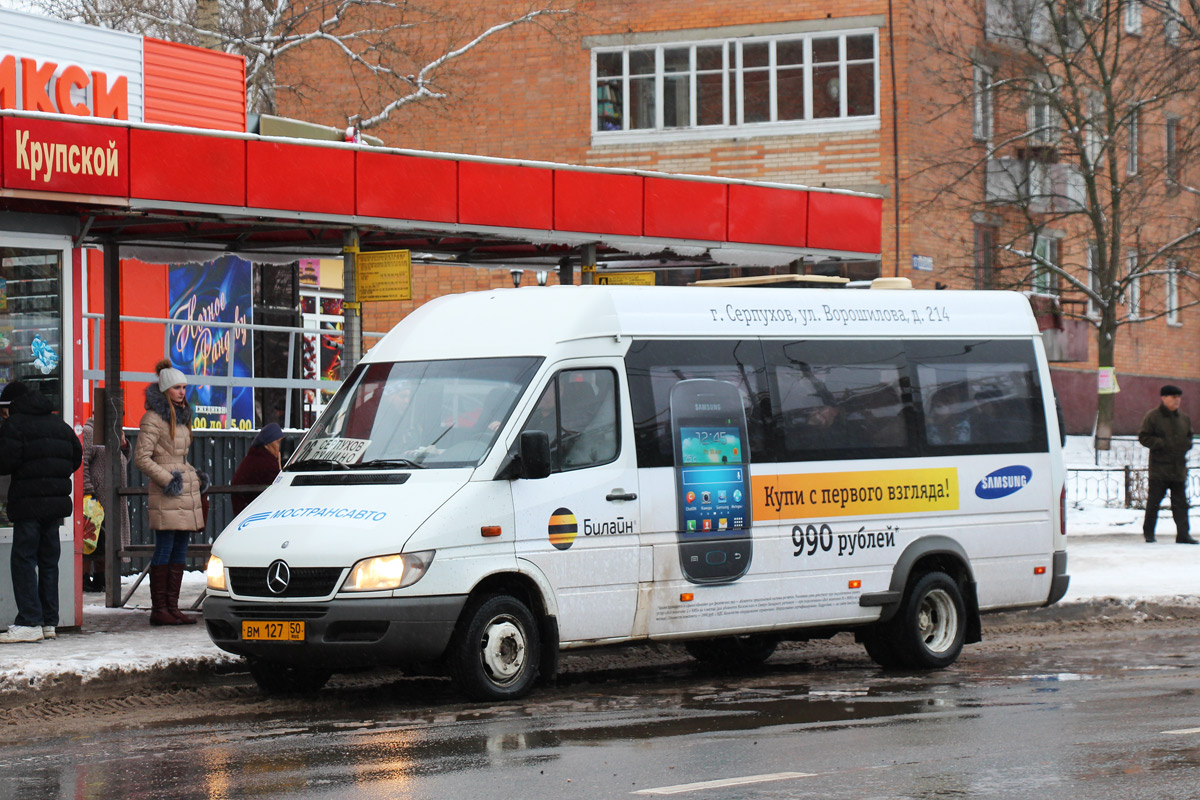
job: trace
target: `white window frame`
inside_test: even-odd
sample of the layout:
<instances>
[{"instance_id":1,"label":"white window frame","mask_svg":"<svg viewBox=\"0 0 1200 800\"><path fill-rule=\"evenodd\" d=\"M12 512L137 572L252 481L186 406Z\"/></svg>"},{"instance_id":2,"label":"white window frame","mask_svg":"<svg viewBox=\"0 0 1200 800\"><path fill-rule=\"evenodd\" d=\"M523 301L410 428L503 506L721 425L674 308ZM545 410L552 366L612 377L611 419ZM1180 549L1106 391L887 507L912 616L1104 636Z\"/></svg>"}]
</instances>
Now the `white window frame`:
<instances>
[{"instance_id":1,"label":"white window frame","mask_svg":"<svg viewBox=\"0 0 1200 800\"><path fill-rule=\"evenodd\" d=\"M1141 302L1140 279L1138 275L1138 255L1137 251L1132 250L1127 252L1125 257L1126 261L1127 273L1129 277L1127 298L1128 316L1130 320L1140 319L1140 306Z\"/></svg>"},{"instance_id":2,"label":"white window frame","mask_svg":"<svg viewBox=\"0 0 1200 800\"><path fill-rule=\"evenodd\" d=\"M973 135L976 141L988 143L992 141L994 130L994 96L992 86L992 70L982 65L975 65L974 70L974 97L973 120Z\"/></svg>"},{"instance_id":3,"label":"white window frame","mask_svg":"<svg viewBox=\"0 0 1200 800\"><path fill-rule=\"evenodd\" d=\"M1168 325L1175 326L1181 325L1179 312L1178 277L1179 273L1177 261L1168 260L1165 278L1165 303L1166 321Z\"/></svg>"},{"instance_id":4,"label":"white window frame","mask_svg":"<svg viewBox=\"0 0 1200 800\"><path fill-rule=\"evenodd\" d=\"M1031 288L1034 293L1045 295L1057 295L1058 274L1051 270L1041 267L1041 262L1035 259L1032 263ZM1037 257L1039 249L1044 246L1046 250L1041 259L1055 265L1059 265L1059 241L1057 237L1041 234L1035 234L1033 240L1033 253Z\"/></svg>"},{"instance_id":5,"label":"white window frame","mask_svg":"<svg viewBox=\"0 0 1200 800\"><path fill-rule=\"evenodd\" d=\"M1142 4L1141 0L1124 0L1123 18L1124 28L1125 32L1132 35L1140 35L1142 30Z\"/></svg>"},{"instance_id":6,"label":"white window frame","mask_svg":"<svg viewBox=\"0 0 1200 800\"><path fill-rule=\"evenodd\" d=\"M880 124L880 29L871 27L747 37L670 42L650 45L598 46L591 50L591 130L594 144L640 143L721 138L783 135L878 129ZM841 88L847 86L847 70L850 65L869 64L873 66L873 113L861 116L847 117L849 105L845 90L839 93L839 117L813 118L813 77L812 44L813 40L838 38L838 83ZM805 112L802 120L778 120L776 43L803 41L805 63L801 68L805 85ZM696 47L723 46L723 125L695 125L697 110ZM690 118L688 126L667 128L663 125L664 50L690 47ZM744 123L744 113L742 52L745 45L768 44L770 85L770 121ZM655 126L651 128L626 128L630 120L629 53L653 49L655 56ZM598 55L622 52L622 105L620 130L599 130L598 90L601 79L597 74ZM873 40L874 57L871 61L847 58L847 38L870 35Z\"/></svg>"},{"instance_id":7,"label":"white window frame","mask_svg":"<svg viewBox=\"0 0 1200 800\"><path fill-rule=\"evenodd\" d=\"M1027 111L1027 142L1036 145L1058 145L1061 128L1061 119L1048 95L1053 89L1053 83L1049 78L1044 77L1036 81L1037 88L1030 93L1030 102Z\"/></svg>"},{"instance_id":8,"label":"white window frame","mask_svg":"<svg viewBox=\"0 0 1200 800\"><path fill-rule=\"evenodd\" d=\"M1173 47L1180 46L1181 17L1179 0L1167 0L1162 16L1164 29L1164 39L1166 44Z\"/></svg>"},{"instance_id":9,"label":"white window frame","mask_svg":"<svg viewBox=\"0 0 1200 800\"><path fill-rule=\"evenodd\" d=\"M1101 131L1100 119L1105 113L1103 98L1097 91L1087 90L1084 97L1084 104L1087 117L1084 130L1084 146L1089 163L1094 170L1099 164L1104 152L1104 137Z\"/></svg>"}]
</instances>

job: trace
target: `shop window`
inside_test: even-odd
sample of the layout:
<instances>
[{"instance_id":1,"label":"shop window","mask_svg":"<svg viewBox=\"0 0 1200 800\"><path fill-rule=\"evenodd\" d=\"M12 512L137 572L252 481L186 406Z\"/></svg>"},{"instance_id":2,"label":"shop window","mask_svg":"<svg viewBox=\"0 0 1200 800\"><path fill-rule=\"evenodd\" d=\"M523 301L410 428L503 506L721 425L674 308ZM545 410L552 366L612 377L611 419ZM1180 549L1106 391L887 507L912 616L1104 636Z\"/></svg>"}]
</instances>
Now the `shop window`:
<instances>
[{"instance_id":1,"label":"shop window","mask_svg":"<svg viewBox=\"0 0 1200 800\"><path fill-rule=\"evenodd\" d=\"M62 267L60 251L0 247L0 387L19 380L33 387L47 398L55 409L61 409L64 401L63 369L60 360L62 356L62 308L61 279ZM0 508L0 526L7 526L9 521Z\"/></svg>"}]
</instances>

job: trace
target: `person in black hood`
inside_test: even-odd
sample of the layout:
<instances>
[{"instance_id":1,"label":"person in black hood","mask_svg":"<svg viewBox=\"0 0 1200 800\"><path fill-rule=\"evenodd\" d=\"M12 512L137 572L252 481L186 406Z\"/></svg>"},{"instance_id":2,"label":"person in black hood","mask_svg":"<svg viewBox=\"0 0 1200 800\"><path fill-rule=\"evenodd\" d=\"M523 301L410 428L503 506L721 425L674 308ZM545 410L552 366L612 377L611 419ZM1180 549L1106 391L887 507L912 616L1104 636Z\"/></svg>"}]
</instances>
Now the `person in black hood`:
<instances>
[{"instance_id":1,"label":"person in black hood","mask_svg":"<svg viewBox=\"0 0 1200 800\"><path fill-rule=\"evenodd\" d=\"M8 415L0 430L0 474L12 475L6 512L13 524L11 568L14 597L18 610L15 623L0 635L0 643L34 642L56 637L55 628L59 621L58 581L60 549L58 534L63 518L73 516L72 475L82 464L82 446L70 425L53 413L52 403L37 390L19 382L10 382L0 394L0 404L8 403Z\"/></svg>"}]
</instances>

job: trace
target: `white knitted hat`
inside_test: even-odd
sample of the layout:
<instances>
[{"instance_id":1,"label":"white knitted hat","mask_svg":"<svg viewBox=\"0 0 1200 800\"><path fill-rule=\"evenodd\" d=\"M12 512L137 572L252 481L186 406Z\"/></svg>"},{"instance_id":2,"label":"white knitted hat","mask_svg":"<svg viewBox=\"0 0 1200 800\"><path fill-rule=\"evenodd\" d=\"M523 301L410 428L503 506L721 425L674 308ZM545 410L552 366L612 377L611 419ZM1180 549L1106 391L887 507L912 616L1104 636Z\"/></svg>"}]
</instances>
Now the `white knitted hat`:
<instances>
[{"instance_id":1,"label":"white knitted hat","mask_svg":"<svg viewBox=\"0 0 1200 800\"><path fill-rule=\"evenodd\" d=\"M166 367L158 372L158 385L161 392L165 392L169 389L180 384L187 384L187 379L184 373L179 370L172 367Z\"/></svg>"}]
</instances>

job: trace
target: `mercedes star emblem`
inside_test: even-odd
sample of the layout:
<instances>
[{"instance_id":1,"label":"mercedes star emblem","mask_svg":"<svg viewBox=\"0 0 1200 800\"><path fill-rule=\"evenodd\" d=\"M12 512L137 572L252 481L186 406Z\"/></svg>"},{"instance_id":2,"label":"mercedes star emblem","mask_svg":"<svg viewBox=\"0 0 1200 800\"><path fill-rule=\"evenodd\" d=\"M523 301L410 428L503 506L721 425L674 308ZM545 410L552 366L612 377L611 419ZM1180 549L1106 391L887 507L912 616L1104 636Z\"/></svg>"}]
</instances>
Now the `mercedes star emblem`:
<instances>
[{"instance_id":1,"label":"mercedes star emblem","mask_svg":"<svg viewBox=\"0 0 1200 800\"><path fill-rule=\"evenodd\" d=\"M283 593L287 589L290 582L290 569L284 560L276 560L268 567L266 579L267 587L272 593L278 595Z\"/></svg>"}]
</instances>

